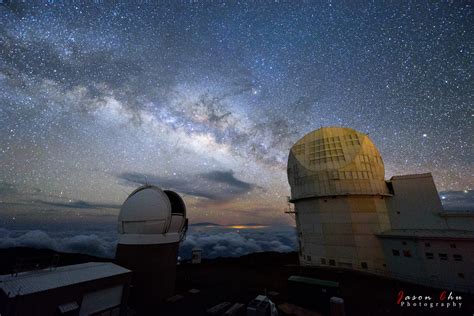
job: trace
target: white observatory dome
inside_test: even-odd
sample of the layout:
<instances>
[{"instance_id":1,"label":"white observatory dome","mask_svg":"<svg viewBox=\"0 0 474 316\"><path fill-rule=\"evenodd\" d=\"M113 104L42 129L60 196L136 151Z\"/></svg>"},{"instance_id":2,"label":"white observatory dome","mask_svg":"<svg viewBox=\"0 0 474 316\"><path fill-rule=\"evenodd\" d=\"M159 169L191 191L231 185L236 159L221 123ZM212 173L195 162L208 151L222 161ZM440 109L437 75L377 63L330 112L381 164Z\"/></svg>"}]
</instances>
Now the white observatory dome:
<instances>
[{"instance_id":1,"label":"white observatory dome","mask_svg":"<svg viewBox=\"0 0 474 316\"><path fill-rule=\"evenodd\" d=\"M178 194L172 191L164 190L152 185L144 185L131 193L121 207L118 219L118 225L119 243L124 244L156 244L177 242L181 240L186 230L187 223L186 216L186 208L184 202Z\"/></svg>"}]
</instances>

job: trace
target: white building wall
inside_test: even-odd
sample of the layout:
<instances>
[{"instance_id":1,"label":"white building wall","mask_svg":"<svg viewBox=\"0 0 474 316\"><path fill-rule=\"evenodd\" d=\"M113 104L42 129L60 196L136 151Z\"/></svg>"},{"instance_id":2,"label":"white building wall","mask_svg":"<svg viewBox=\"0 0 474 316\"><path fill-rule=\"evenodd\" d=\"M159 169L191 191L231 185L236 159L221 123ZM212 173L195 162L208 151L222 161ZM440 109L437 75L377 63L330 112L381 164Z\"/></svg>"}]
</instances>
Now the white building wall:
<instances>
[{"instance_id":1,"label":"white building wall","mask_svg":"<svg viewBox=\"0 0 474 316\"><path fill-rule=\"evenodd\" d=\"M390 220L392 229L448 229L446 222L440 215L443 210L442 205L431 174L427 173L425 174L398 176L393 177L389 182L393 189L393 196L387 199Z\"/></svg>"},{"instance_id":2,"label":"white building wall","mask_svg":"<svg viewBox=\"0 0 474 316\"><path fill-rule=\"evenodd\" d=\"M389 228L388 218L385 207L385 202L382 197L362 196L339 196L337 197L319 198L300 200L295 206L301 251L300 252L300 262L304 265L311 265L334 266L385 274L386 268L381 241L374 235Z\"/></svg>"},{"instance_id":3,"label":"white building wall","mask_svg":"<svg viewBox=\"0 0 474 316\"><path fill-rule=\"evenodd\" d=\"M446 249L450 238L440 239L433 243L433 259L425 257L427 250L420 246L419 235L421 230L460 240L469 235L462 231L474 231L474 216L465 213L462 217L444 211L431 174L396 176L389 181L384 181L384 165L379 152L368 136L351 129L328 127L314 131L301 138L291 149L288 161L288 179L295 208L300 251L300 264L305 265L315 265L354 269L384 275L433 286L446 284L452 287L470 288L474 286L473 241L463 241L463 247ZM404 230L403 239L389 233ZM454 260L454 255L459 255L464 259L459 261ZM439 253L447 255L446 260L440 260ZM396 250L400 253L394 257L392 250ZM446 266L446 262L450 262L452 267Z\"/></svg>"},{"instance_id":4,"label":"white building wall","mask_svg":"<svg viewBox=\"0 0 474 316\"><path fill-rule=\"evenodd\" d=\"M385 238L383 240L385 257L389 268L393 277L429 286L474 292L474 241L461 241L425 239ZM406 255L405 251L409 251L410 256Z\"/></svg>"},{"instance_id":5,"label":"white building wall","mask_svg":"<svg viewBox=\"0 0 474 316\"><path fill-rule=\"evenodd\" d=\"M474 231L474 213L472 212L448 211L441 213L441 217L445 220L449 229L462 230L470 231Z\"/></svg>"}]
</instances>

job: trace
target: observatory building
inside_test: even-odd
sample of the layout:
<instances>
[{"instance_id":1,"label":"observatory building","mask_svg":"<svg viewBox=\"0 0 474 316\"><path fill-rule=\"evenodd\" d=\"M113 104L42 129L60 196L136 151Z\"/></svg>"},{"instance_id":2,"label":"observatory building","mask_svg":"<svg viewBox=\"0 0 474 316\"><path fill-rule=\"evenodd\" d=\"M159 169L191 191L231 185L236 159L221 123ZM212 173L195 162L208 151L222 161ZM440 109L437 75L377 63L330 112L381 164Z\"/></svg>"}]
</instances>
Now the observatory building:
<instances>
[{"instance_id":1,"label":"observatory building","mask_svg":"<svg viewBox=\"0 0 474 316\"><path fill-rule=\"evenodd\" d=\"M178 194L172 191L164 190L152 185L144 185L131 193L122 206L118 218L118 242L116 254L117 263L133 271L132 280L131 303L141 314L145 314L149 307L155 305L172 294L174 290L177 259L180 241L184 238L187 229L186 208L183 200Z\"/></svg>"},{"instance_id":2,"label":"observatory building","mask_svg":"<svg viewBox=\"0 0 474 316\"><path fill-rule=\"evenodd\" d=\"M0 275L0 315L10 316L15 315L28 316L43 315L127 315L127 301L129 290L131 271L110 262L90 262L60 267L51 266L47 268L4 275Z\"/></svg>"},{"instance_id":3,"label":"observatory building","mask_svg":"<svg viewBox=\"0 0 474 316\"><path fill-rule=\"evenodd\" d=\"M379 151L367 135L349 128L325 127L314 131L301 138L290 150L287 170L291 193L290 202L294 203L294 209L298 234L300 263L306 265L359 270L422 284L468 291L474 291L474 212L444 212L431 174L395 176L386 181L383 161Z\"/></svg>"}]
</instances>

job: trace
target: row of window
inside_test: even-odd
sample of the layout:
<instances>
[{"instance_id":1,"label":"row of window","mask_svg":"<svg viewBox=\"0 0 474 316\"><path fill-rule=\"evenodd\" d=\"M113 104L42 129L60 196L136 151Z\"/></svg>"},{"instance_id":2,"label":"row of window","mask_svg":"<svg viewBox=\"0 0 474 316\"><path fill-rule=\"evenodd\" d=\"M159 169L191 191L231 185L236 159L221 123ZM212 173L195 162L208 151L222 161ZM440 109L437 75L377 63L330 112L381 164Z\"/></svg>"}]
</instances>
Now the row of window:
<instances>
[{"instance_id":1,"label":"row of window","mask_svg":"<svg viewBox=\"0 0 474 316\"><path fill-rule=\"evenodd\" d=\"M309 154L309 158L318 158L331 156L335 156L342 155L344 154L342 149L334 149L332 150L328 150L320 151L312 153Z\"/></svg>"},{"instance_id":2,"label":"row of window","mask_svg":"<svg viewBox=\"0 0 474 316\"><path fill-rule=\"evenodd\" d=\"M352 263L338 262L338 265L344 267L348 268L352 268ZM368 267L367 262L361 262L361 268L364 269L368 269ZM334 259L329 259L329 265L334 266L336 265L336 263ZM321 258L321 263L322 265L326 265L326 260L325 258ZM307 256L309 262L310 260L311 262L311 256Z\"/></svg>"},{"instance_id":3,"label":"row of window","mask_svg":"<svg viewBox=\"0 0 474 316\"><path fill-rule=\"evenodd\" d=\"M338 155L340 156L332 156L321 158L310 159L309 162L310 166L312 164L317 164L331 162L345 161L345 157L342 155Z\"/></svg>"},{"instance_id":4,"label":"row of window","mask_svg":"<svg viewBox=\"0 0 474 316\"><path fill-rule=\"evenodd\" d=\"M366 163L370 162L369 156L364 154L362 155L360 155L359 158L360 162L366 162Z\"/></svg>"},{"instance_id":5,"label":"row of window","mask_svg":"<svg viewBox=\"0 0 474 316\"><path fill-rule=\"evenodd\" d=\"M425 247L431 247L431 243L430 242L426 242L424 243ZM450 248L457 248L456 244L454 243L450 243ZM404 245L407 245L407 242L406 241L402 241L403 246Z\"/></svg>"},{"instance_id":6,"label":"row of window","mask_svg":"<svg viewBox=\"0 0 474 316\"><path fill-rule=\"evenodd\" d=\"M412 257L410 250L403 250L403 256L408 257ZM400 256L400 251L396 249L392 249L392 252L393 256Z\"/></svg>"},{"instance_id":7,"label":"row of window","mask_svg":"<svg viewBox=\"0 0 474 316\"><path fill-rule=\"evenodd\" d=\"M318 144L336 142L340 142L342 139L347 140L354 140L358 139L358 135L356 134L348 134L350 135L339 136L329 137L316 140L310 143Z\"/></svg>"},{"instance_id":8,"label":"row of window","mask_svg":"<svg viewBox=\"0 0 474 316\"><path fill-rule=\"evenodd\" d=\"M312 152L319 151L323 151L331 149L342 149L341 138L337 136L335 137L331 137L317 140L309 142L310 150ZM346 135L343 137L345 145L361 145L357 135L353 134L354 135ZM293 148L294 153L298 155L305 153L305 144L301 144L299 145L295 145Z\"/></svg>"},{"instance_id":9,"label":"row of window","mask_svg":"<svg viewBox=\"0 0 474 316\"><path fill-rule=\"evenodd\" d=\"M326 152L333 151L341 151L341 155L342 153L342 147L341 143L328 144L315 146L315 145L310 143L309 153L310 155L321 154L326 154ZM305 150L306 148L305 144L301 144L299 145L295 145L293 148L294 153L298 155L300 155L305 154Z\"/></svg>"},{"instance_id":10,"label":"row of window","mask_svg":"<svg viewBox=\"0 0 474 316\"><path fill-rule=\"evenodd\" d=\"M444 261L448 260L448 255L444 253L438 253L439 259ZM454 261L463 261L463 259L462 255L457 254L453 254L453 257ZM426 258L429 259L434 259L434 254L429 252L426 252L425 255Z\"/></svg>"},{"instance_id":11,"label":"row of window","mask_svg":"<svg viewBox=\"0 0 474 316\"><path fill-rule=\"evenodd\" d=\"M361 268L367 271L368 267L368 266L367 262L361 262ZM352 268L352 264L339 262L339 266L342 266ZM456 261L462 261L462 256L460 255L453 255L453 258L454 257ZM337 262L333 259L329 259L329 265L331 266L335 266ZM327 260L325 258L321 258L321 262L322 266L327 264ZM308 256L304 256L305 260L309 261L313 261L310 255L306 255ZM440 259L443 260L447 260L447 256L446 254L439 254L440 258L444 257L445 259ZM464 279L465 277L464 273L458 273L458 277ZM399 256L400 254L398 250L393 249L392 251L395 255L395 253L399 253L396 256ZM411 253L409 251L404 251L404 255L405 253L410 257L411 257ZM428 256L428 254L433 255L432 253L426 253ZM384 268L387 265L383 264ZM457 257L459 260L456 259Z\"/></svg>"},{"instance_id":12,"label":"row of window","mask_svg":"<svg viewBox=\"0 0 474 316\"><path fill-rule=\"evenodd\" d=\"M439 259L444 261L448 260L448 255L445 253L438 253ZM453 254L453 257L454 261L463 261L463 259L462 255L457 254ZM426 252L424 256L428 259L434 259L434 254L430 252ZM403 250L403 256L406 257L412 257L410 250ZM392 252L393 256L400 256L400 251L396 249L392 249Z\"/></svg>"},{"instance_id":13,"label":"row of window","mask_svg":"<svg viewBox=\"0 0 474 316\"><path fill-rule=\"evenodd\" d=\"M371 164L369 163L362 162L359 167L361 169L359 170L364 170L364 171L366 170L371 171L372 167L371 169Z\"/></svg>"},{"instance_id":14,"label":"row of window","mask_svg":"<svg viewBox=\"0 0 474 316\"><path fill-rule=\"evenodd\" d=\"M342 139L338 136L334 136L336 137L330 137L316 140L310 143L314 144L318 144L334 142L340 142L341 140Z\"/></svg>"},{"instance_id":15,"label":"row of window","mask_svg":"<svg viewBox=\"0 0 474 316\"><path fill-rule=\"evenodd\" d=\"M293 148L293 152L297 155L304 154L305 152L305 144L301 144L299 145L295 145Z\"/></svg>"},{"instance_id":16,"label":"row of window","mask_svg":"<svg viewBox=\"0 0 474 316\"><path fill-rule=\"evenodd\" d=\"M334 266L336 265L336 263L334 259L329 259L329 265ZM321 258L321 264L325 265L326 264L326 260L325 258Z\"/></svg>"},{"instance_id":17,"label":"row of window","mask_svg":"<svg viewBox=\"0 0 474 316\"><path fill-rule=\"evenodd\" d=\"M346 141L345 144L348 145L360 145L360 141L358 140L353 140L351 141Z\"/></svg>"},{"instance_id":18,"label":"row of window","mask_svg":"<svg viewBox=\"0 0 474 316\"><path fill-rule=\"evenodd\" d=\"M343 180L348 179L346 180L361 179L372 179L374 174L370 171L344 171L338 172L336 171L331 174L331 179L338 179Z\"/></svg>"},{"instance_id":19,"label":"row of window","mask_svg":"<svg viewBox=\"0 0 474 316\"><path fill-rule=\"evenodd\" d=\"M324 143L320 145L317 145L313 142L309 143L310 149L312 151L319 151L329 149L342 148L341 142L337 141L339 142L329 143Z\"/></svg>"}]
</instances>

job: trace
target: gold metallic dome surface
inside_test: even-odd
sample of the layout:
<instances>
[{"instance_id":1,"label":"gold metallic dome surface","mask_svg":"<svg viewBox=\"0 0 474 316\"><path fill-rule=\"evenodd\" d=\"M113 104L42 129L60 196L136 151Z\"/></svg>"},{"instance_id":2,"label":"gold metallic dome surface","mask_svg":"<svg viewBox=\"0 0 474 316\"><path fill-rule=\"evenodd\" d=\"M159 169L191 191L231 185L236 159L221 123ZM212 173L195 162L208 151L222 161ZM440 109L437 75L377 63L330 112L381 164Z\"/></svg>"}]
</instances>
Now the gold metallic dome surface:
<instances>
[{"instance_id":1,"label":"gold metallic dome surface","mask_svg":"<svg viewBox=\"0 0 474 316\"><path fill-rule=\"evenodd\" d=\"M384 178L384 165L379 151L367 135L350 128L336 127L324 127L309 133L296 142L290 150L287 173L293 199L323 196L346 195L358 194L363 195L384 195L388 194Z\"/></svg>"}]
</instances>

